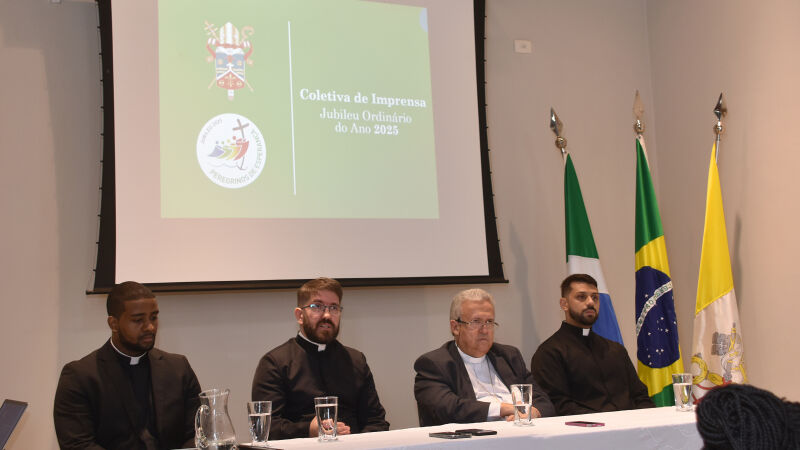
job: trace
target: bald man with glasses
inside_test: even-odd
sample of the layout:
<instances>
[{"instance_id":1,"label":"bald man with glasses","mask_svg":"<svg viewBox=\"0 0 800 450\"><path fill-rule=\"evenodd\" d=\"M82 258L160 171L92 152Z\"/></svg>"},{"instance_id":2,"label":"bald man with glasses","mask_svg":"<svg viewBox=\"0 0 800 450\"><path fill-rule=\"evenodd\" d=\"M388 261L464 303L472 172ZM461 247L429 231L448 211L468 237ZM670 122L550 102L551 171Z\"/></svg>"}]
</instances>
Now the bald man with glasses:
<instances>
[{"instance_id":1,"label":"bald man with glasses","mask_svg":"<svg viewBox=\"0 0 800 450\"><path fill-rule=\"evenodd\" d=\"M471 423L498 420L513 420L513 408L509 386L513 384L532 384L534 389L531 413L534 417L551 416L555 414L554 408L548 397L534 381L519 350L514 347L494 342L494 334L499 325L495 320L495 307L492 295L481 289L470 289L458 293L452 301L450 311L450 331L454 338L441 347L418 358L414 365L416 373L414 391L417 402L420 425L427 426L451 423Z\"/></svg>"},{"instance_id":2,"label":"bald man with glasses","mask_svg":"<svg viewBox=\"0 0 800 450\"><path fill-rule=\"evenodd\" d=\"M272 418L269 440L309 437L318 437L314 398L325 396L338 396L338 434L358 433L389 430L389 424L385 419L385 411L379 400L372 374L362 352L341 344L337 339L343 308L341 304L342 288L338 281L330 278L319 278L306 283L297 291L297 306L293 312L299 327L298 334L262 357L255 372L252 389L252 401L272 400Z\"/></svg>"}]
</instances>

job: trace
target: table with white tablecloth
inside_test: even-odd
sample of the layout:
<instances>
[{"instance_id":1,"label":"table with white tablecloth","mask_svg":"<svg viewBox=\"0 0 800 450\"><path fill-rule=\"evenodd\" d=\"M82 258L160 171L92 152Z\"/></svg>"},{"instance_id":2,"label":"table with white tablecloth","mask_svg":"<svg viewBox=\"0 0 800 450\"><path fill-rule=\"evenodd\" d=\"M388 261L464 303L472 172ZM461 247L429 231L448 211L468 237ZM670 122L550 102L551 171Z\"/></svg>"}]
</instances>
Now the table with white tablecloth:
<instances>
[{"instance_id":1,"label":"table with white tablecloth","mask_svg":"<svg viewBox=\"0 0 800 450\"><path fill-rule=\"evenodd\" d=\"M679 449L696 450L702 448L702 441L697 431L695 412L677 412L674 407L659 408L536 419L534 426L517 426L508 422L490 422L470 424L451 424L439 426L403 429L381 432L339 436L338 440L333 442L319 442L314 438L282 440L270 442L270 447L289 450L300 449L334 450L339 449L444 449L562 449L566 450L581 449L593 450L656 449ZM429 433L439 431L453 431L467 428L496 429L497 435L476 436L466 439L447 440L439 438L429 437ZM566 425L565 422L578 420L602 422L604 427L582 427Z\"/></svg>"}]
</instances>

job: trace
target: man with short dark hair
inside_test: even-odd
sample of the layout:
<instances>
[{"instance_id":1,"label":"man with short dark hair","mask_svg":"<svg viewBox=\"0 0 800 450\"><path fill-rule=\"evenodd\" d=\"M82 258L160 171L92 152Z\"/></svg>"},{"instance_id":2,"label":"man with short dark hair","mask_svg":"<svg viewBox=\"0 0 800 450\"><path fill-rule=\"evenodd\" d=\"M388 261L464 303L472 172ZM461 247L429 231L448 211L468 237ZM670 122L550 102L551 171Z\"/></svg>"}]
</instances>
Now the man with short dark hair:
<instances>
[{"instance_id":1,"label":"man with short dark hair","mask_svg":"<svg viewBox=\"0 0 800 450\"><path fill-rule=\"evenodd\" d=\"M165 449L194 447L194 415L199 406L200 385L185 356L164 352L154 347L158 324L158 304L151 290L136 282L129 281L114 286L107 298L107 322L112 335L104 346L81 359L65 365L60 376L54 403L54 422L59 444L62 449Z\"/></svg>"},{"instance_id":2,"label":"man with short dark hair","mask_svg":"<svg viewBox=\"0 0 800 450\"><path fill-rule=\"evenodd\" d=\"M455 339L447 342L441 347L419 357L413 366L416 372L414 391L417 402L420 425L427 426L451 423L469 423L496 420L512 420L514 411L510 390L511 384L533 384L533 404L531 411L532 417L550 416L554 414L553 406L547 396L536 384L527 368L519 350L515 347L494 342L494 331L499 326L495 319L495 306L491 295L483 289L469 289L458 293L453 299L450 310L450 330Z\"/></svg>"},{"instance_id":3,"label":"man with short dark hair","mask_svg":"<svg viewBox=\"0 0 800 450\"><path fill-rule=\"evenodd\" d=\"M337 339L343 309L341 305L342 289L338 281L328 278L319 278L306 283L297 291L297 306L293 312L300 328L298 334L262 357L255 372L252 389L252 400L272 400L272 419L269 439L282 439L318 436L318 430L315 415L314 397L338 396L338 434L358 433L389 430L389 424L385 419L385 412L379 400L372 374L362 352L341 344Z\"/></svg>"},{"instance_id":4,"label":"man with short dark hair","mask_svg":"<svg viewBox=\"0 0 800 450\"><path fill-rule=\"evenodd\" d=\"M654 407L645 385L639 380L626 349L618 343L604 338L591 331L591 327L597 319L600 299L596 280L587 274L574 274L567 277L561 284L560 308L565 312L565 320L558 331L540 345L533 357L531 363L533 376L550 397L558 415L569 415Z\"/></svg>"}]
</instances>

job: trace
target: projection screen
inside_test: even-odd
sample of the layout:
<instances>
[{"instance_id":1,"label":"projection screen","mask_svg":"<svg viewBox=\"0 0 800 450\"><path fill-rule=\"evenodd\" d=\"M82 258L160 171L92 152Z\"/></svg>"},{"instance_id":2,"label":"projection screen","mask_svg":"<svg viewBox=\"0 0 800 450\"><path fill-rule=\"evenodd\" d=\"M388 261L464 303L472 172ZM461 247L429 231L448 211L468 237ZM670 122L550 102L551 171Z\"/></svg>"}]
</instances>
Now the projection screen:
<instances>
[{"instance_id":1,"label":"projection screen","mask_svg":"<svg viewBox=\"0 0 800 450\"><path fill-rule=\"evenodd\" d=\"M483 3L470 0L100 0L105 122L100 234L93 292L103 292L120 281L135 280L162 291L295 287L301 281L323 275L340 279L346 286L504 282L494 217L486 140L483 83Z\"/></svg>"}]
</instances>

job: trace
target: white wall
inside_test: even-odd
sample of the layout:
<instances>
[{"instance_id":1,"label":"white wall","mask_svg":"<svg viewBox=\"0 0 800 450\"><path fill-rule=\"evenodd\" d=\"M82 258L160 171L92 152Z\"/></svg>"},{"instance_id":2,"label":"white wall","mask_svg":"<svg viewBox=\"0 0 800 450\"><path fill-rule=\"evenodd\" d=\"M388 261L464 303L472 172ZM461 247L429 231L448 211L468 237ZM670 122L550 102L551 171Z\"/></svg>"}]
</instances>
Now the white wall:
<instances>
[{"instance_id":1,"label":"white wall","mask_svg":"<svg viewBox=\"0 0 800 450\"><path fill-rule=\"evenodd\" d=\"M795 180L800 158L797 150L800 140L796 127L800 116L800 86L800 61L795 57L800 36L800 4L792 1L647 1L647 8L655 103L658 125L660 196L667 245L679 307L680 335L685 362L690 358L691 328L699 263L709 158L713 140L714 108L719 93L724 91L729 111L719 157L720 176L735 288L738 300L747 371L751 382L793 400L800 400L800 386L794 381L797 364L793 345L794 309L792 280L800 245L795 228L800 215L798 200L800 188Z\"/></svg>"},{"instance_id":2,"label":"white wall","mask_svg":"<svg viewBox=\"0 0 800 450\"><path fill-rule=\"evenodd\" d=\"M564 135L575 164L600 257L625 342L630 350L635 349L633 287L635 156L632 107L635 89L639 89L646 105L652 104L644 6L642 2L627 0L595 2L579 0L552 1L490 0L487 6L487 90L489 141L497 213L506 272L511 282L508 289L519 297L526 338L519 342L524 355L531 356L540 342L559 327L558 286L565 275L563 191L563 162L548 124L551 105L564 123ZM512 53L514 39L532 40L533 54ZM648 129L656 129L652 120ZM656 150L655 141L648 148Z\"/></svg>"},{"instance_id":3,"label":"white wall","mask_svg":"<svg viewBox=\"0 0 800 450\"><path fill-rule=\"evenodd\" d=\"M688 355L698 260L713 101L721 88L729 95L731 114L721 165L734 265L752 380L796 399L800 394L789 380L790 362L769 344L788 341L788 332L772 326L783 311L791 311L783 276L797 242L790 232L797 215L792 200L797 188L789 182L797 157L790 153L794 139L789 124L796 114L779 94L789 91L796 101L797 66L780 58L792 51L798 7L754 9L745 2L732 2L722 27L745 35L712 42L706 31L720 2L588 1L487 0L487 82L489 138L501 249L509 284L487 286L498 300L499 341L518 345L526 358L558 327L557 286L564 275L562 163L548 126L549 106L555 107L563 121L626 344L635 358L633 330L633 235L634 147L631 110L634 89L641 90L646 107L648 149L658 185L677 297L684 356ZM0 327L0 396L30 401L30 407L9 449L56 448L50 412L60 366L100 346L107 337L103 297L85 296L96 236L101 122L97 22L94 2L74 0L53 6L48 0L0 0L0 151L2 156L0 298L5 326ZM242 438L245 432L244 406L258 357L294 334L292 291L159 295L162 316L158 347L187 355L204 387L228 387L232 389L231 414ZM450 297L465 286L347 289L341 341L366 352L393 429L417 424L413 390L413 359L448 339L447 312ZM530 55L512 53L513 39L531 39L534 50ZM776 307L756 310L758 292ZM776 46L781 53L761 53Z\"/></svg>"}]
</instances>

